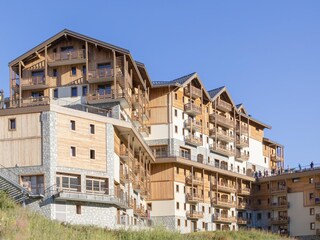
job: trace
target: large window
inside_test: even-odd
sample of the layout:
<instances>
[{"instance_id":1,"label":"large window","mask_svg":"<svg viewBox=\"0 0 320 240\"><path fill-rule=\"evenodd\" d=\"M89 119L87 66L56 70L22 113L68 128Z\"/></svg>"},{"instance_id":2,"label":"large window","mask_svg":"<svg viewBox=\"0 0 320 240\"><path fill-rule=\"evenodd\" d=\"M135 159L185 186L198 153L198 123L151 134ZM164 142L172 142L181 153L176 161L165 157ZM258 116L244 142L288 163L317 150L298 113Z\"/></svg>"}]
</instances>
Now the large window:
<instances>
[{"instance_id":1,"label":"large window","mask_svg":"<svg viewBox=\"0 0 320 240\"><path fill-rule=\"evenodd\" d=\"M187 149L180 147L180 157L187 158L185 159L190 159L191 155L190 157L190 149Z\"/></svg>"},{"instance_id":2,"label":"large window","mask_svg":"<svg viewBox=\"0 0 320 240\"><path fill-rule=\"evenodd\" d=\"M71 90L71 97L77 97L78 95L77 87L72 87Z\"/></svg>"},{"instance_id":3,"label":"large window","mask_svg":"<svg viewBox=\"0 0 320 240\"><path fill-rule=\"evenodd\" d=\"M109 194L108 183L108 179L104 179L88 177L86 179L86 190L87 192L98 193Z\"/></svg>"},{"instance_id":4,"label":"large window","mask_svg":"<svg viewBox=\"0 0 320 240\"><path fill-rule=\"evenodd\" d=\"M156 157L167 157L168 155L168 146L166 145L162 146L152 146L151 148L153 152L154 152Z\"/></svg>"},{"instance_id":5,"label":"large window","mask_svg":"<svg viewBox=\"0 0 320 240\"><path fill-rule=\"evenodd\" d=\"M59 190L76 191L80 192L81 191L80 176L76 175L61 174L57 174L56 179L56 185Z\"/></svg>"},{"instance_id":6,"label":"large window","mask_svg":"<svg viewBox=\"0 0 320 240\"><path fill-rule=\"evenodd\" d=\"M42 175L38 175L34 176L22 176L21 178L22 186L25 188L30 192L34 193L35 194L43 194L44 192L44 176Z\"/></svg>"}]
</instances>

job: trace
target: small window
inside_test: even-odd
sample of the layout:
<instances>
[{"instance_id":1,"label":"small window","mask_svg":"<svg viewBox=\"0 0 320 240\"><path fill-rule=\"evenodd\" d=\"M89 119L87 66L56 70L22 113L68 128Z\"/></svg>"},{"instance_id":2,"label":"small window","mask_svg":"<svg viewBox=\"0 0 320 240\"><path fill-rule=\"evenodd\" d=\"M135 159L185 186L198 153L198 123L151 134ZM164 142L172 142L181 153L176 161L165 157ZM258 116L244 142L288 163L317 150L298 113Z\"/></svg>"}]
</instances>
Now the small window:
<instances>
[{"instance_id":1,"label":"small window","mask_svg":"<svg viewBox=\"0 0 320 240\"><path fill-rule=\"evenodd\" d=\"M176 167L176 173L179 174L179 167Z\"/></svg>"},{"instance_id":2,"label":"small window","mask_svg":"<svg viewBox=\"0 0 320 240\"><path fill-rule=\"evenodd\" d=\"M56 98L58 98L58 89L54 89L53 93L53 97Z\"/></svg>"},{"instance_id":3,"label":"small window","mask_svg":"<svg viewBox=\"0 0 320 240\"><path fill-rule=\"evenodd\" d=\"M174 113L174 114L176 118L178 114L176 109L175 108Z\"/></svg>"},{"instance_id":4,"label":"small window","mask_svg":"<svg viewBox=\"0 0 320 240\"><path fill-rule=\"evenodd\" d=\"M14 118L10 119L9 120L9 130L11 131L16 130L16 119Z\"/></svg>"},{"instance_id":5,"label":"small window","mask_svg":"<svg viewBox=\"0 0 320 240\"><path fill-rule=\"evenodd\" d=\"M71 130L75 130L74 131L76 130L76 124L74 120L70 120L70 126Z\"/></svg>"},{"instance_id":6,"label":"small window","mask_svg":"<svg viewBox=\"0 0 320 240\"><path fill-rule=\"evenodd\" d=\"M71 97L77 97L78 95L77 91L77 87L72 87L71 90Z\"/></svg>"},{"instance_id":7,"label":"small window","mask_svg":"<svg viewBox=\"0 0 320 240\"><path fill-rule=\"evenodd\" d=\"M87 96L88 90L87 86L82 86L82 96Z\"/></svg>"},{"instance_id":8,"label":"small window","mask_svg":"<svg viewBox=\"0 0 320 240\"><path fill-rule=\"evenodd\" d=\"M175 100L179 99L178 98L178 96L176 92L175 94Z\"/></svg>"},{"instance_id":9,"label":"small window","mask_svg":"<svg viewBox=\"0 0 320 240\"><path fill-rule=\"evenodd\" d=\"M81 214L81 205L76 205L76 214Z\"/></svg>"},{"instance_id":10,"label":"small window","mask_svg":"<svg viewBox=\"0 0 320 240\"><path fill-rule=\"evenodd\" d=\"M148 131L150 135L151 133L151 126L146 127L148 128Z\"/></svg>"},{"instance_id":11,"label":"small window","mask_svg":"<svg viewBox=\"0 0 320 240\"><path fill-rule=\"evenodd\" d=\"M313 184L314 182L314 178L310 177L312 178L309 178L309 184Z\"/></svg>"},{"instance_id":12,"label":"small window","mask_svg":"<svg viewBox=\"0 0 320 240\"><path fill-rule=\"evenodd\" d=\"M71 70L71 75L74 76L77 74L76 67L72 67Z\"/></svg>"},{"instance_id":13,"label":"small window","mask_svg":"<svg viewBox=\"0 0 320 240\"><path fill-rule=\"evenodd\" d=\"M310 208L310 215L315 215L315 209L314 208Z\"/></svg>"},{"instance_id":14,"label":"small window","mask_svg":"<svg viewBox=\"0 0 320 240\"><path fill-rule=\"evenodd\" d=\"M182 112L182 118L184 121L184 112Z\"/></svg>"},{"instance_id":15,"label":"small window","mask_svg":"<svg viewBox=\"0 0 320 240\"><path fill-rule=\"evenodd\" d=\"M262 217L261 213L258 213L257 216L257 220L261 220L262 218Z\"/></svg>"},{"instance_id":16,"label":"small window","mask_svg":"<svg viewBox=\"0 0 320 240\"><path fill-rule=\"evenodd\" d=\"M72 146L71 146L70 150L70 154L72 157L76 157L76 147Z\"/></svg>"},{"instance_id":17,"label":"small window","mask_svg":"<svg viewBox=\"0 0 320 240\"><path fill-rule=\"evenodd\" d=\"M179 185L176 185L176 192L179 193Z\"/></svg>"},{"instance_id":18,"label":"small window","mask_svg":"<svg viewBox=\"0 0 320 240\"><path fill-rule=\"evenodd\" d=\"M176 209L179 210L179 202L176 202Z\"/></svg>"},{"instance_id":19,"label":"small window","mask_svg":"<svg viewBox=\"0 0 320 240\"><path fill-rule=\"evenodd\" d=\"M91 124L90 125L90 132L91 134L95 134L95 125Z\"/></svg>"},{"instance_id":20,"label":"small window","mask_svg":"<svg viewBox=\"0 0 320 240\"><path fill-rule=\"evenodd\" d=\"M86 67L85 64L82 68L83 75L86 75Z\"/></svg>"},{"instance_id":21,"label":"small window","mask_svg":"<svg viewBox=\"0 0 320 240\"><path fill-rule=\"evenodd\" d=\"M184 203L184 210L186 210L186 203Z\"/></svg>"},{"instance_id":22,"label":"small window","mask_svg":"<svg viewBox=\"0 0 320 240\"><path fill-rule=\"evenodd\" d=\"M178 133L178 126L175 126L175 133Z\"/></svg>"},{"instance_id":23,"label":"small window","mask_svg":"<svg viewBox=\"0 0 320 240\"><path fill-rule=\"evenodd\" d=\"M186 219L185 221L185 227L189 226L188 225L188 221Z\"/></svg>"},{"instance_id":24,"label":"small window","mask_svg":"<svg viewBox=\"0 0 320 240\"><path fill-rule=\"evenodd\" d=\"M57 69L53 69L53 77L57 77L58 75Z\"/></svg>"},{"instance_id":25,"label":"small window","mask_svg":"<svg viewBox=\"0 0 320 240\"><path fill-rule=\"evenodd\" d=\"M206 207L202 206L202 212L205 213L205 208Z\"/></svg>"},{"instance_id":26,"label":"small window","mask_svg":"<svg viewBox=\"0 0 320 240\"><path fill-rule=\"evenodd\" d=\"M267 161L266 156L264 159L264 162L266 165Z\"/></svg>"},{"instance_id":27,"label":"small window","mask_svg":"<svg viewBox=\"0 0 320 240\"><path fill-rule=\"evenodd\" d=\"M293 178L292 181L294 183L296 183L300 181L300 178Z\"/></svg>"},{"instance_id":28,"label":"small window","mask_svg":"<svg viewBox=\"0 0 320 240\"><path fill-rule=\"evenodd\" d=\"M180 219L177 219L177 225L180 226Z\"/></svg>"},{"instance_id":29,"label":"small window","mask_svg":"<svg viewBox=\"0 0 320 240\"><path fill-rule=\"evenodd\" d=\"M268 212L267 215L268 219L272 218L271 217L271 212Z\"/></svg>"},{"instance_id":30,"label":"small window","mask_svg":"<svg viewBox=\"0 0 320 240\"><path fill-rule=\"evenodd\" d=\"M261 199L258 199L258 205L261 205Z\"/></svg>"},{"instance_id":31,"label":"small window","mask_svg":"<svg viewBox=\"0 0 320 240\"><path fill-rule=\"evenodd\" d=\"M310 200L314 199L314 193L309 193L309 198Z\"/></svg>"},{"instance_id":32,"label":"small window","mask_svg":"<svg viewBox=\"0 0 320 240\"><path fill-rule=\"evenodd\" d=\"M310 230L315 230L315 223L313 222L311 223L310 224Z\"/></svg>"},{"instance_id":33,"label":"small window","mask_svg":"<svg viewBox=\"0 0 320 240\"><path fill-rule=\"evenodd\" d=\"M95 150L92 150L91 148L90 153L90 159L95 159Z\"/></svg>"}]
</instances>

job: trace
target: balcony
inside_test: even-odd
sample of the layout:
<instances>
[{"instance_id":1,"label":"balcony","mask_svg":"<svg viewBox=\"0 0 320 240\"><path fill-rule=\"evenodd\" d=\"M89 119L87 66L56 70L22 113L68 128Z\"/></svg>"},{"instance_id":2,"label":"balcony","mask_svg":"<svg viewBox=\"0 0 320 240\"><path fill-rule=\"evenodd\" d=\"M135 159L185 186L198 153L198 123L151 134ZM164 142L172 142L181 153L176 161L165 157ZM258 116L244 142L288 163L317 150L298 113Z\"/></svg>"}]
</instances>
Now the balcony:
<instances>
[{"instance_id":1,"label":"balcony","mask_svg":"<svg viewBox=\"0 0 320 240\"><path fill-rule=\"evenodd\" d=\"M222 155L228 156L230 157L235 155L234 152L234 150L229 147L225 145L219 144L213 143L215 144L210 145L210 150L214 152L218 153Z\"/></svg>"},{"instance_id":2,"label":"balcony","mask_svg":"<svg viewBox=\"0 0 320 240\"><path fill-rule=\"evenodd\" d=\"M244 210L248 209L248 207L247 203L243 202L239 202L237 205L237 207L236 207L238 211L240 210Z\"/></svg>"},{"instance_id":3,"label":"balcony","mask_svg":"<svg viewBox=\"0 0 320 240\"><path fill-rule=\"evenodd\" d=\"M213 112L215 113L210 114L209 116L209 120L211 123L215 123L215 121L218 125L223 126L227 128L233 128L234 126L234 121L228 118L223 115L218 115L220 114Z\"/></svg>"},{"instance_id":4,"label":"balcony","mask_svg":"<svg viewBox=\"0 0 320 240\"><path fill-rule=\"evenodd\" d=\"M250 147L249 146L249 140L247 139L241 138L237 138L236 142L236 146L240 148Z\"/></svg>"},{"instance_id":5,"label":"balcony","mask_svg":"<svg viewBox=\"0 0 320 240\"><path fill-rule=\"evenodd\" d=\"M21 107L27 107L40 106L47 105L51 102L50 101L49 97L31 97L27 98L22 98L21 101ZM14 101L9 101L9 106L12 107L18 107L19 105L19 100L12 100Z\"/></svg>"},{"instance_id":6,"label":"balcony","mask_svg":"<svg viewBox=\"0 0 320 240\"><path fill-rule=\"evenodd\" d=\"M194 103L188 102L190 103L186 103L184 106L184 111L189 115L194 116L201 115L202 113L202 109L201 107L194 104Z\"/></svg>"},{"instance_id":7,"label":"balcony","mask_svg":"<svg viewBox=\"0 0 320 240\"><path fill-rule=\"evenodd\" d=\"M285 201L287 200L281 200L283 201L275 202L271 203L270 205L271 209L285 209L289 208L289 202Z\"/></svg>"},{"instance_id":8,"label":"balcony","mask_svg":"<svg viewBox=\"0 0 320 240\"><path fill-rule=\"evenodd\" d=\"M48 85L46 80L44 76L34 76L28 79L23 79L21 82L21 89L24 90L39 90L48 88Z\"/></svg>"},{"instance_id":9,"label":"balcony","mask_svg":"<svg viewBox=\"0 0 320 240\"><path fill-rule=\"evenodd\" d=\"M142 126L138 127L138 129L139 133L140 132L143 137L148 137L150 133L148 126Z\"/></svg>"},{"instance_id":10,"label":"balcony","mask_svg":"<svg viewBox=\"0 0 320 240\"><path fill-rule=\"evenodd\" d=\"M198 146L202 146L203 144L203 142L201 138L191 135L189 135L185 137L185 140L186 144L192 145L198 147Z\"/></svg>"},{"instance_id":11,"label":"balcony","mask_svg":"<svg viewBox=\"0 0 320 240\"><path fill-rule=\"evenodd\" d=\"M286 216L282 216L284 217L271 218L271 224L276 225L288 224L290 220L290 218Z\"/></svg>"},{"instance_id":12,"label":"balcony","mask_svg":"<svg viewBox=\"0 0 320 240\"><path fill-rule=\"evenodd\" d=\"M120 104L123 108L127 108L131 106L131 98L127 92L121 91L116 92L113 90L105 91L107 90L99 90L92 93L87 96L87 100L88 104L100 104L114 102L120 102Z\"/></svg>"},{"instance_id":13,"label":"balcony","mask_svg":"<svg viewBox=\"0 0 320 240\"><path fill-rule=\"evenodd\" d=\"M132 182L132 187L134 191L139 192L139 193L144 191L145 190L144 183L136 179L133 181Z\"/></svg>"},{"instance_id":14,"label":"balcony","mask_svg":"<svg viewBox=\"0 0 320 240\"><path fill-rule=\"evenodd\" d=\"M271 194L275 195L279 194L280 195L285 194L287 193L287 189L286 186L278 186L280 187L272 188L271 189Z\"/></svg>"},{"instance_id":15,"label":"balcony","mask_svg":"<svg viewBox=\"0 0 320 240\"><path fill-rule=\"evenodd\" d=\"M203 196L201 195L199 195L195 193L194 194L188 193L186 196L186 201L190 203L196 203L203 202Z\"/></svg>"},{"instance_id":16,"label":"balcony","mask_svg":"<svg viewBox=\"0 0 320 240\"><path fill-rule=\"evenodd\" d=\"M123 183L128 183L130 180L129 174L126 172L128 171L126 171L121 168L120 171L120 181Z\"/></svg>"},{"instance_id":17,"label":"balcony","mask_svg":"<svg viewBox=\"0 0 320 240\"><path fill-rule=\"evenodd\" d=\"M280 162L284 161L284 158L275 154L271 154L270 159L272 161L276 162Z\"/></svg>"},{"instance_id":18,"label":"balcony","mask_svg":"<svg viewBox=\"0 0 320 240\"><path fill-rule=\"evenodd\" d=\"M218 182L214 182L212 186L213 190L217 190L222 192L235 193L236 191L236 190L235 186L229 183Z\"/></svg>"},{"instance_id":19,"label":"balcony","mask_svg":"<svg viewBox=\"0 0 320 240\"><path fill-rule=\"evenodd\" d=\"M190 119L189 119L185 121L185 128L191 131L192 128L192 132L200 132L202 128L202 126L200 122Z\"/></svg>"},{"instance_id":20,"label":"balcony","mask_svg":"<svg viewBox=\"0 0 320 240\"><path fill-rule=\"evenodd\" d=\"M241 135L248 135L249 130L248 127L248 126L241 125L241 126L238 124L237 123L236 129L236 133L240 134Z\"/></svg>"},{"instance_id":21,"label":"balcony","mask_svg":"<svg viewBox=\"0 0 320 240\"><path fill-rule=\"evenodd\" d=\"M227 199L219 198L221 199L212 198L212 200L211 201L214 207L229 208L234 208L235 206L235 202L232 201Z\"/></svg>"},{"instance_id":22,"label":"balcony","mask_svg":"<svg viewBox=\"0 0 320 240\"><path fill-rule=\"evenodd\" d=\"M250 195L251 190L249 189L251 188L244 187L239 189L238 190L238 194L241 195Z\"/></svg>"},{"instance_id":23,"label":"balcony","mask_svg":"<svg viewBox=\"0 0 320 240\"><path fill-rule=\"evenodd\" d=\"M131 151L128 150L130 149L126 148L128 147L122 146L120 148L120 159L124 160L125 161L131 159L133 159L133 155Z\"/></svg>"},{"instance_id":24,"label":"balcony","mask_svg":"<svg viewBox=\"0 0 320 240\"><path fill-rule=\"evenodd\" d=\"M189 87L184 88L184 92L185 96L192 97L190 98L196 99L202 97L202 90L197 88L193 86Z\"/></svg>"},{"instance_id":25,"label":"balcony","mask_svg":"<svg viewBox=\"0 0 320 240\"><path fill-rule=\"evenodd\" d=\"M54 67L59 66L66 65L85 64L86 62L86 58L85 51L84 49L80 49L78 50L73 50L55 53L52 53L48 55L48 64L50 67Z\"/></svg>"},{"instance_id":26,"label":"balcony","mask_svg":"<svg viewBox=\"0 0 320 240\"><path fill-rule=\"evenodd\" d=\"M250 152L243 152L237 151L236 155L236 159L242 161L248 161L250 156L249 153Z\"/></svg>"},{"instance_id":27,"label":"balcony","mask_svg":"<svg viewBox=\"0 0 320 240\"><path fill-rule=\"evenodd\" d=\"M218 109L225 112L230 112L232 109L232 105L229 103L223 100L219 99L217 99L216 103L217 103L216 105L217 109Z\"/></svg>"},{"instance_id":28,"label":"balcony","mask_svg":"<svg viewBox=\"0 0 320 240\"><path fill-rule=\"evenodd\" d=\"M247 219L243 218L237 218L237 224L242 225L247 225L248 222Z\"/></svg>"},{"instance_id":29,"label":"balcony","mask_svg":"<svg viewBox=\"0 0 320 240\"><path fill-rule=\"evenodd\" d=\"M198 219L203 218L203 212L199 211L187 211L186 216L188 217L186 218L193 219Z\"/></svg>"},{"instance_id":30,"label":"balcony","mask_svg":"<svg viewBox=\"0 0 320 240\"><path fill-rule=\"evenodd\" d=\"M220 214L222 215L218 215L214 216L214 222L225 223L230 223L237 222L237 221L236 217L229 216L226 214Z\"/></svg>"},{"instance_id":31,"label":"balcony","mask_svg":"<svg viewBox=\"0 0 320 240\"><path fill-rule=\"evenodd\" d=\"M196 176L194 176L190 175L186 177L186 183L190 185L202 185L203 183L203 178Z\"/></svg>"},{"instance_id":32,"label":"balcony","mask_svg":"<svg viewBox=\"0 0 320 240\"><path fill-rule=\"evenodd\" d=\"M233 142L234 140L234 136L228 131L227 131L220 129L212 128L214 129L210 129L209 134L210 137L215 139L216 137L219 140L226 142Z\"/></svg>"}]
</instances>

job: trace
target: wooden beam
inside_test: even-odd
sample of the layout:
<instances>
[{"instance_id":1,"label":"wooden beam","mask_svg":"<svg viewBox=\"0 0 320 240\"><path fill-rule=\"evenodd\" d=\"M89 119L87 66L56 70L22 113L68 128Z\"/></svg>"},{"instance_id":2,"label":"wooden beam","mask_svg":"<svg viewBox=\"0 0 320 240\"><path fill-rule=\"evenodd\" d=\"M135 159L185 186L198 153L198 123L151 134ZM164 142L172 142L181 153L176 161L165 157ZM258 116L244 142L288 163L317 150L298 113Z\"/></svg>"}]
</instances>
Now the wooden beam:
<instances>
[{"instance_id":1,"label":"wooden beam","mask_svg":"<svg viewBox=\"0 0 320 240\"><path fill-rule=\"evenodd\" d=\"M19 107L21 107L22 90L21 88L22 80L22 73L21 64L21 60L19 63L19 80L20 78L19 85Z\"/></svg>"},{"instance_id":2,"label":"wooden beam","mask_svg":"<svg viewBox=\"0 0 320 240\"><path fill-rule=\"evenodd\" d=\"M47 46L45 46L45 81L47 85L48 83L48 63L47 50ZM51 88L50 90L51 85L50 83L49 87L48 92L49 90L48 97L49 95L49 99L51 99Z\"/></svg>"},{"instance_id":3,"label":"wooden beam","mask_svg":"<svg viewBox=\"0 0 320 240\"><path fill-rule=\"evenodd\" d=\"M35 53L39 59L40 58L42 57L40 55L37 50Z\"/></svg>"},{"instance_id":4,"label":"wooden beam","mask_svg":"<svg viewBox=\"0 0 320 240\"><path fill-rule=\"evenodd\" d=\"M24 65L23 61L20 61L21 65L24 67L25 67L25 63Z\"/></svg>"},{"instance_id":5,"label":"wooden beam","mask_svg":"<svg viewBox=\"0 0 320 240\"><path fill-rule=\"evenodd\" d=\"M116 81L117 83L116 74L116 54L114 50L112 50L113 56L113 69L114 85L114 97L116 100L117 96L117 90Z\"/></svg>"}]
</instances>

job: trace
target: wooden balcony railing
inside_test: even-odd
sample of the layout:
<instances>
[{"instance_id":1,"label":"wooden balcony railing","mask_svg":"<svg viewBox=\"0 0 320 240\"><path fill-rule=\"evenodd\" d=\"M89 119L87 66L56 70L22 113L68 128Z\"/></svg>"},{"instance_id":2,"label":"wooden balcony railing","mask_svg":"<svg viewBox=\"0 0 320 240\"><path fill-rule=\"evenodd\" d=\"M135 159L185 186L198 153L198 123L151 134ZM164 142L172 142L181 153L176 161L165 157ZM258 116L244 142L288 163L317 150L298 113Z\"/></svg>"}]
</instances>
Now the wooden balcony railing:
<instances>
[{"instance_id":1,"label":"wooden balcony railing","mask_svg":"<svg viewBox=\"0 0 320 240\"><path fill-rule=\"evenodd\" d=\"M250 195L251 189L247 187L243 187L238 189L238 194L243 195Z\"/></svg>"},{"instance_id":2,"label":"wooden balcony railing","mask_svg":"<svg viewBox=\"0 0 320 240\"><path fill-rule=\"evenodd\" d=\"M232 110L232 105L229 103L223 100L219 99L217 99L217 105L216 105L218 109L223 111L228 112Z\"/></svg>"},{"instance_id":3,"label":"wooden balcony railing","mask_svg":"<svg viewBox=\"0 0 320 240\"><path fill-rule=\"evenodd\" d=\"M109 91L103 90L98 90L88 95L87 98L88 103L94 104L95 103L99 103L110 102L115 100L119 101L119 100L123 99L126 101L126 105L125 107L131 106L132 103L131 98L128 93L124 91L120 91L108 90Z\"/></svg>"},{"instance_id":4,"label":"wooden balcony railing","mask_svg":"<svg viewBox=\"0 0 320 240\"><path fill-rule=\"evenodd\" d=\"M86 57L85 54L85 50L83 49L79 49L81 50L73 50L61 52L57 52L49 54L48 57L48 62L61 61L69 60L74 59L82 59Z\"/></svg>"},{"instance_id":5,"label":"wooden balcony railing","mask_svg":"<svg viewBox=\"0 0 320 240\"><path fill-rule=\"evenodd\" d=\"M227 142L231 142L234 141L234 136L228 131L227 131L220 129L214 128L209 130L209 136L213 138L216 138L217 135L217 139Z\"/></svg>"},{"instance_id":6,"label":"wooden balcony railing","mask_svg":"<svg viewBox=\"0 0 320 240\"><path fill-rule=\"evenodd\" d=\"M238 124L237 123L236 130L237 133L243 135L241 134L246 135L247 135L249 131L248 126L241 125L241 126Z\"/></svg>"},{"instance_id":7,"label":"wooden balcony railing","mask_svg":"<svg viewBox=\"0 0 320 240\"><path fill-rule=\"evenodd\" d=\"M210 150L221 154L224 155L229 156L233 156L235 155L234 150L229 147L225 145L219 144L218 144L215 143L210 145Z\"/></svg>"},{"instance_id":8,"label":"wooden balcony railing","mask_svg":"<svg viewBox=\"0 0 320 240\"><path fill-rule=\"evenodd\" d=\"M196 146L202 146L203 144L202 138L197 137L190 134L191 135L186 136L185 138L185 142L188 144Z\"/></svg>"},{"instance_id":9,"label":"wooden balcony railing","mask_svg":"<svg viewBox=\"0 0 320 240\"><path fill-rule=\"evenodd\" d=\"M190 92L190 87L188 87L184 88L184 92L186 96L189 96L194 99L199 98L202 96L202 92L201 89L199 89L193 86L191 86L191 95Z\"/></svg>"},{"instance_id":10,"label":"wooden balcony railing","mask_svg":"<svg viewBox=\"0 0 320 240\"><path fill-rule=\"evenodd\" d=\"M186 216L187 214L187 218L198 219L203 218L203 212L199 211L187 211Z\"/></svg>"},{"instance_id":11,"label":"wooden balcony railing","mask_svg":"<svg viewBox=\"0 0 320 240\"><path fill-rule=\"evenodd\" d=\"M187 103L184 106L184 110L187 114L192 115L192 116L201 115L202 112L202 108L191 102Z\"/></svg>"},{"instance_id":12,"label":"wooden balcony railing","mask_svg":"<svg viewBox=\"0 0 320 240\"><path fill-rule=\"evenodd\" d=\"M289 206L289 202L284 200L282 200L278 202L274 202L270 204L271 208L288 208Z\"/></svg>"},{"instance_id":13,"label":"wooden balcony railing","mask_svg":"<svg viewBox=\"0 0 320 240\"><path fill-rule=\"evenodd\" d=\"M197 121L190 119L189 119L185 121L185 128L188 129L192 129L192 131L200 131L202 127L201 123Z\"/></svg>"},{"instance_id":14,"label":"wooden balcony railing","mask_svg":"<svg viewBox=\"0 0 320 240\"><path fill-rule=\"evenodd\" d=\"M280 187L271 188L271 193L274 194L283 194L287 192L287 187L285 186L278 186Z\"/></svg>"},{"instance_id":15,"label":"wooden balcony railing","mask_svg":"<svg viewBox=\"0 0 320 240\"><path fill-rule=\"evenodd\" d=\"M249 156L249 152L243 152L237 151L236 156L237 159L242 161L246 161L249 160L250 154Z\"/></svg>"},{"instance_id":16,"label":"wooden balcony railing","mask_svg":"<svg viewBox=\"0 0 320 240\"><path fill-rule=\"evenodd\" d=\"M240 148L249 147L249 140L247 139L241 138L237 138L236 143L237 147L242 147Z\"/></svg>"},{"instance_id":17,"label":"wooden balcony railing","mask_svg":"<svg viewBox=\"0 0 320 240\"><path fill-rule=\"evenodd\" d=\"M48 87L45 76L34 76L32 77L27 79L23 79L21 82L21 88L24 90L29 90L41 88L45 88Z\"/></svg>"},{"instance_id":18,"label":"wooden balcony railing","mask_svg":"<svg viewBox=\"0 0 320 240\"><path fill-rule=\"evenodd\" d=\"M229 216L225 214L220 214L222 215L216 215L214 218L214 222L225 222L230 223L237 222L237 221L236 217L233 216Z\"/></svg>"},{"instance_id":19,"label":"wooden balcony railing","mask_svg":"<svg viewBox=\"0 0 320 240\"><path fill-rule=\"evenodd\" d=\"M248 223L247 219L243 218L237 218L237 223L240 225L247 225Z\"/></svg>"},{"instance_id":20,"label":"wooden balcony railing","mask_svg":"<svg viewBox=\"0 0 320 240\"><path fill-rule=\"evenodd\" d=\"M231 208L235 207L235 202L232 201L227 199L220 198L216 199L218 198L212 198L211 201L214 206L219 207L224 207Z\"/></svg>"},{"instance_id":21,"label":"wooden balcony railing","mask_svg":"<svg viewBox=\"0 0 320 240\"><path fill-rule=\"evenodd\" d=\"M223 126L227 128L233 128L234 126L234 120L232 120L228 118L223 115L218 115L220 114L213 112L215 113L210 114L209 116L209 120L211 123L215 123L216 120L217 124Z\"/></svg>"},{"instance_id":22,"label":"wooden balcony railing","mask_svg":"<svg viewBox=\"0 0 320 240\"><path fill-rule=\"evenodd\" d=\"M237 209L244 210L248 208L248 207L247 203L243 202L239 202L237 205Z\"/></svg>"},{"instance_id":23,"label":"wooden balcony railing","mask_svg":"<svg viewBox=\"0 0 320 240\"><path fill-rule=\"evenodd\" d=\"M197 176L189 175L190 176L186 176L186 182L187 184L192 185L193 182L193 185L202 185L203 183L203 178Z\"/></svg>"},{"instance_id":24,"label":"wooden balcony railing","mask_svg":"<svg viewBox=\"0 0 320 240\"><path fill-rule=\"evenodd\" d=\"M236 188L235 185L229 183L217 182L213 182L213 186L212 184L213 190L217 190L218 189L220 191L233 193L236 192Z\"/></svg>"},{"instance_id":25,"label":"wooden balcony railing","mask_svg":"<svg viewBox=\"0 0 320 240\"><path fill-rule=\"evenodd\" d=\"M186 196L187 203L188 202L194 203L203 202L203 195L201 195L196 193L190 194L192 193L187 193Z\"/></svg>"},{"instance_id":26,"label":"wooden balcony railing","mask_svg":"<svg viewBox=\"0 0 320 240\"><path fill-rule=\"evenodd\" d=\"M285 159L284 158L275 154L271 154L270 156L270 160L276 162L281 162Z\"/></svg>"},{"instance_id":27,"label":"wooden balcony railing","mask_svg":"<svg viewBox=\"0 0 320 240\"><path fill-rule=\"evenodd\" d=\"M277 225L280 224L288 224L290 220L291 219L287 216L280 216L282 217L277 217L271 218L271 224Z\"/></svg>"}]
</instances>

